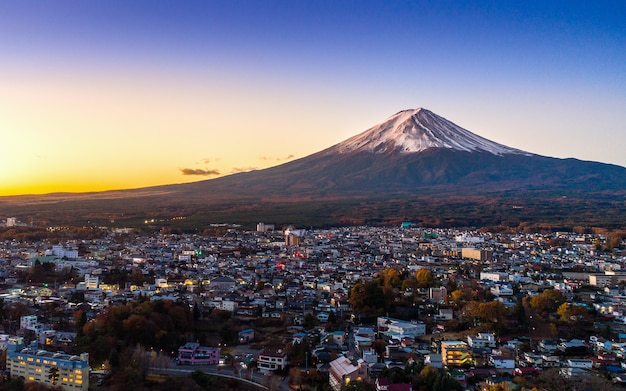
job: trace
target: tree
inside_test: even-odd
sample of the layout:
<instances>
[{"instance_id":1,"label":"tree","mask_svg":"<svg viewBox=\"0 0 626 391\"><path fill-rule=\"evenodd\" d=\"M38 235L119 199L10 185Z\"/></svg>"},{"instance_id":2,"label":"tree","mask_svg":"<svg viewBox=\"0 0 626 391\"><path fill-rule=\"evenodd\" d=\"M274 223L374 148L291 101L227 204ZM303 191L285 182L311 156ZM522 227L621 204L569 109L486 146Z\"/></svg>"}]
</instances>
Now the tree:
<instances>
[{"instance_id":1,"label":"tree","mask_svg":"<svg viewBox=\"0 0 626 391\"><path fill-rule=\"evenodd\" d=\"M348 301L352 306L355 313L361 313L367 315L377 315L383 313L385 308L385 298L383 290L376 281L370 281L365 283L361 282L355 284L350 291Z\"/></svg>"},{"instance_id":2,"label":"tree","mask_svg":"<svg viewBox=\"0 0 626 391\"><path fill-rule=\"evenodd\" d=\"M54 366L49 369L49 371L48 378L51 380L53 385L56 385L59 379L59 368L55 366Z\"/></svg>"},{"instance_id":3,"label":"tree","mask_svg":"<svg viewBox=\"0 0 626 391\"><path fill-rule=\"evenodd\" d=\"M379 276L382 280L382 285L385 287L400 287L400 274L397 269L391 268L386 268L380 272L380 276Z\"/></svg>"},{"instance_id":4,"label":"tree","mask_svg":"<svg viewBox=\"0 0 626 391\"><path fill-rule=\"evenodd\" d=\"M548 313L556 311L561 304L565 302L565 298L561 292L553 289L546 289L539 295L534 296L530 298L530 305L532 309L536 312L544 315Z\"/></svg>"},{"instance_id":5,"label":"tree","mask_svg":"<svg viewBox=\"0 0 626 391\"><path fill-rule=\"evenodd\" d=\"M432 387L436 379L439 374L439 371L435 367L428 365L422 369L420 373L420 377L424 383L424 384L430 388Z\"/></svg>"},{"instance_id":6,"label":"tree","mask_svg":"<svg viewBox=\"0 0 626 391\"><path fill-rule=\"evenodd\" d=\"M375 391L376 389L374 385L370 383L363 381L357 380L355 381L350 381L341 388L342 391Z\"/></svg>"},{"instance_id":7,"label":"tree","mask_svg":"<svg viewBox=\"0 0 626 391\"><path fill-rule=\"evenodd\" d=\"M583 306L573 305L569 303L564 303L559 306L556 313L560 316L561 320L569 323L573 322L580 317L586 316L588 312Z\"/></svg>"},{"instance_id":8,"label":"tree","mask_svg":"<svg viewBox=\"0 0 626 391\"><path fill-rule=\"evenodd\" d=\"M425 288L432 287L434 284L434 278L430 270L426 268L421 268L416 271L415 276L419 288Z\"/></svg>"},{"instance_id":9,"label":"tree","mask_svg":"<svg viewBox=\"0 0 626 391\"><path fill-rule=\"evenodd\" d=\"M302 390L302 378L301 373L302 375L301 369L298 367L292 367L289 371L290 383L295 386L298 386L298 389Z\"/></svg>"}]
</instances>

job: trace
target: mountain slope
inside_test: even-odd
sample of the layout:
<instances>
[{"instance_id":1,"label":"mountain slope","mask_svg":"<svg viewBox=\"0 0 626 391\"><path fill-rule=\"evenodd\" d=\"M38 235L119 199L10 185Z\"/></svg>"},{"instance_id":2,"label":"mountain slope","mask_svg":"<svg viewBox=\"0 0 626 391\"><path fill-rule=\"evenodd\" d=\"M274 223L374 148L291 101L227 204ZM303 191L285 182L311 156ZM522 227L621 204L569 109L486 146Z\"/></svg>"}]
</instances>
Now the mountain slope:
<instances>
[{"instance_id":1,"label":"mountain slope","mask_svg":"<svg viewBox=\"0 0 626 391\"><path fill-rule=\"evenodd\" d=\"M601 163L541 156L489 141L425 109L402 111L360 134L312 155L267 169L242 173L200 182L140 189L97 193L0 198L0 215L68 221L142 221L146 217L162 217L185 216L199 224L218 221L249 223L263 220L275 222L313 224L361 223L371 221L395 221L399 219L440 222L444 215L447 222L455 221L460 224L509 224L537 219L599 225L604 221L614 225L626 220L626 168Z\"/></svg>"},{"instance_id":2,"label":"mountain slope","mask_svg":"<svg viewBox=\"0 0 626 391\"><path fill-rule=\"evenodd\" d=\"M426 192L447 187L452 191L466 194L518 189L545 189L578 191L626 189L626 169L617 166L571 159L558 159L533 154L493 142L476 135L429 111L421 109L400 111L383 122L343 142L304 158L264 170L243 173L189 185L195 190L205 187L214 191L234 191L241 195L292 196L351 196L373 192Z\"/></svg>"}]
</instances>

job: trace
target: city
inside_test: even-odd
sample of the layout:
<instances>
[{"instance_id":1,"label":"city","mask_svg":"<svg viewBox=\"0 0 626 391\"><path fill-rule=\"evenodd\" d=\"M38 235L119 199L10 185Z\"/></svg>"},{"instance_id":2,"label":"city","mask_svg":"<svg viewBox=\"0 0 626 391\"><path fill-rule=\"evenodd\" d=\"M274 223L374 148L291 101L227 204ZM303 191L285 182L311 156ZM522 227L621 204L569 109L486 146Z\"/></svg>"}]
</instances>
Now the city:
<instances>
[{"instance_id":1,"label":"city","mask_svg":"<svg viewBox=\"0 0 626 391\"><path fill-rule=\"evenodd\" d=\"M626 380L626 317L623 311L626 282L624 232L577 228L577 232L489 232L485 230L422 228L407 221L398 227L350 227L306 230L261 223L251 232L230 224L217 224L211 235L196 234L140 233L132 229L99 229L92 239L5 240L19 222L8 218L0 244L3 313L1 342L5 372L3 387L31 382L67 390L110 389L131 384L148 389L212 374L266 389L407 389L551 389L553 383L565 390L583 382L592 390L618 386ZM233 389L241 389L243 383L233 383Z\"/></svg>"}]
</instances>

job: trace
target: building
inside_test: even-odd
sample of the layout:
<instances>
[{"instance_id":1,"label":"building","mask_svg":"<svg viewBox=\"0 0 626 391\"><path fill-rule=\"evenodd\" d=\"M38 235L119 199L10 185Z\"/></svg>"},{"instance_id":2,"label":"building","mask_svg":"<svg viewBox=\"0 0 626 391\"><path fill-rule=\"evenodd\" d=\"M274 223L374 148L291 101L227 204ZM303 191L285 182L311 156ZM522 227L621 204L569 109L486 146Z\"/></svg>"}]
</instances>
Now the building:
<instances>
[{"instance_id":1,"label":"building","mask_svg":"<svg viewBox=\"0 0 626 391\"><path fill-rule=\"evenodd\" d=\"M479 275L480 280L487 280L495 282L504 282L509 281L510 278L508 273L500 272L480 272L480 277Z\"/></svg>"},{"instance_id":2,"label":"building","mask_svg":"<svg viewBox=\"0 0 626 391\"><path fill-rule=\"evenodd\" d=\"M442 354L431 353L424 356L424 364L432 366L436 368L441 368L443 367L442 358Z\"/></svg>"},{"instance_id":3,"label":"building","mask_svg":"<svg viewBox=\"0 0 626 391\"><path fill-rule=\"evenodd\" d=\"M201 346L196 342L188 342L178 349L178 364L197 365L211 365L219 363L220 352L220 348L206 347Z\"/></svg>"},{"instance_id":4,"label":"building","mask_svg":"<svg viewBox=\"0 0 626 391\"><path fill-rule=\"evenodd\" d=\"M494 348L496 347L496 341L494 333L478 333L477 335L469 336L467 338L467 343L471 349L475 349Z\"/></svg>"},{"instance_id":5,"label":"building","mask_svg":"<svg viewBox=\"0 0 626 391\"><path fill-rule=\"evenodd\" d=\"M285 245L290 246L299 246L300 244L301 237L303 237L305 232L304 230L296 230L293 226L289 226L284 232L285 236Z\"/></svg>"},{"instance_id":6,"label":"building","mask_svg":"<svg viewBox=\"0 0 626 391\"><path fill-rule=\"evenodd\" d=\"M489 360L496 370L513 373L515 366L515 358L511 356L495 355L491 355Z\"/></svg>"},{"instance_id":7,"label":"building","mask_svg":"<svg viewBox=\"0 0 626 391\"><path fill-rule=\"evenodd\" d=\"M330 362L329 379L329 383L332 389L336 391L340 391L343 386L353 381L369 381L368 367L364 360L361 359L353 361L346 357L340 357Z\"/></svg>"},{"instance_id":8,"label":"building","mask_svg":"<svg viewBox=\"0 0 626 391\"><path fill-rule=\"evenodd\" d=\"M433 287L429 288L429 300L433 303L437 303L442 304L445 302L447 295L447 291L446 287L441 286L443 287Z\"/></svg>"},{"instance_id":9,"label":"building","mask_svg":"<svg viewBox=\"0 0 626 391\"><path fill-rule=\"evenodd\" d=\"M236 285L236 281L232 278L224 276L220 276L210 280L210 285L209 283L210 290L214 291L223 292L232 292Z\"/></svg>"},{"instance_id":10,"label":"building","mask_svg":"<svg viewBox=\"0 0 626 391\"><path fill-rule=\"evenodd\" d=\"M469 259L473 260L482 261L491 260L493 256L493 251L488 249L463 248L462 248L461 253L462 259Z\"/></svg>"},{"instance_id":11,"label":"building","mask_svg":"<svg viewBox=\"0 0 626 391\"><path fill-rule=\"evenodd\" d=\"M37 349L36 346L24 348L23 339L19 337L9 339L6 366L12 378L23 377L27 382L32 381L44 384L47 386L56 386L65 391L73 391L82 390L87 391L89 388L89 357L88 353L82 353L80 356L70 355L62 353L54 353Z\"/></svg>"},{"instance_id":12,"label":"building","mask_svg":"<svg viewBox=\"0 0 626 391\"><path fill-rule=\"evenodd\" d=\"M275 351L265 349L260 352L257 361L257 367L262 374L267 374L276 370L281 370L285 368L287 364L287 354L281 350Z\"/></svg>"},{"instance_id":13,"label":"building","mask_svg":"<svg viewBox=\"0 0 626 391\"><path fill-rule=\"evenodd\" d=\"M274 224L266 224L262 222L259 222L257 225L256 231L259 232L265 233L266 232L274 231L275 227Z\"/></svg>"},{"instance_id":14,"label":"building","mask_svg":"<svg viewBox=\"0 0 626 391\"><path fill-rule=\"evenodd\" d=\"M37 336L44 330L44 324L38 322L38 319L36 315L28 315L20 317L20 328L22 329L34 331Z\"/></svg>"},{"instance_id":15,"label":"building","mask_svg":"<svg viewBox=\"0 0 626 391\"><path fill-rule=\"evenodd\" d=\"M9 227L13 227L17 225L17 218L15 217L10 217L6 219L6 226Z\"/></svg>"},{"instance_id":16,"label":"building","mask_svg":"<svg viewBox=\"0 0 626 391\"><path fill-rule=\"evenodd\" d=\"M85 274L84 279L86 289L98 289L100 281L98 276L94 276L89 274Z\"/></svg>"},{"instance_id":17,"label":"building","mask_svg":"<svg viewBox=\"0 0 626 391\"><path fill-rule=\"evenodd\" d=\"M616 285L623 281L626 281L626 272L620 271L607 270L602 274L589 274L589 281L590 285L599 286L609 286Z\"/></svg>"},{"instance_id":18,"label":"building","mask_svg":"<svg viewBox=\"0 0 626 391\"><path fill-rule=\"evenodd\" d=\"M379 330L386 330L386 334L389 335L399 337L406 336L414 338L418 336L422 336L426 334L426 327L424 323L420 322L411 322L385 317L377 317L377 325Z\"/></svg>"},{"instance_id":19,"label":"building","mask_svg":"<svg viewBox=\"0 0 626 391\"><path fill-rule=\"evenodd\" d=\"M465 342L456 340L451 340L449 341L442 341L441 346L442 364L448 366L455 366L470 363L472 359L468 346Z\"/></svg>"}]
</instances>

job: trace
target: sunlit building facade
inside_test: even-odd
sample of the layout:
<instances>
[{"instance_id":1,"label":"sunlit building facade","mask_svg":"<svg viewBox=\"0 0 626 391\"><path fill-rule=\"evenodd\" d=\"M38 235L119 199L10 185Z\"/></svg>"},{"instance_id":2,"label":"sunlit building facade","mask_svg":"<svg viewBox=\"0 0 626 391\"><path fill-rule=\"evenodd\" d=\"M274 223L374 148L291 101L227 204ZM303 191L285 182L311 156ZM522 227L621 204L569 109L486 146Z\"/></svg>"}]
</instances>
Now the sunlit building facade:
<instances>
[{"instance_id":1,"label":"sunlit building facade","mask_svg":"<svg viewBox=\"0 0 626 391\"><path fill-rule=\"evenodd\" d=\"M51 386L56 386L65 391L75 391L82 390L87 391L89 387L89 353L84 353L79 356L51 352L44 350L40 350L35 347L23 348L23 339L19 337L9 339L6 367L12 378L23 377L26 382L36 382Z\"/></svg>"},{"instance_id":2,"label":"sunlit building facade","mask_svg":"<svg viewBox=\"0 0 626 391\"><path fill-rule=\"evenodd\" d=\"M467 343L461 341L457 341L452 340L448 341L442 341L441 346L442 364L448 366L456 366L471 363L472 357L468 347Z\"/></svg>"}]
</instances>

